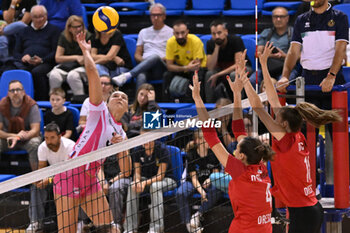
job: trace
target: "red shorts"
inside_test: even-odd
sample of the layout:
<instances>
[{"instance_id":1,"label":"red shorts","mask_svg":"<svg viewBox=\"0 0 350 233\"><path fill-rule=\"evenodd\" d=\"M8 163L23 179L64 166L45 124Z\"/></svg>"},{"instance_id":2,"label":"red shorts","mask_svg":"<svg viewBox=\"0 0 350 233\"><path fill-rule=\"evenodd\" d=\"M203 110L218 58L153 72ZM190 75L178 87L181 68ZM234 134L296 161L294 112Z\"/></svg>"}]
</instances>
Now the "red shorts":
<instances>
[{"instance_id":1,"label":"red shorts","mask_svg":"<svg viewBox=\"0 0 350 233\"><path fill-rule=\"evenodd\" d=\"M55 194L58 194L62 196L66 196L74 198L81 198L96 193L102 189L96 176L95 175L91 175L89 171L85 170L85 166L83 166L55 175L54 180L54 186L53 190Z\"/></svg>"}]
</instances>

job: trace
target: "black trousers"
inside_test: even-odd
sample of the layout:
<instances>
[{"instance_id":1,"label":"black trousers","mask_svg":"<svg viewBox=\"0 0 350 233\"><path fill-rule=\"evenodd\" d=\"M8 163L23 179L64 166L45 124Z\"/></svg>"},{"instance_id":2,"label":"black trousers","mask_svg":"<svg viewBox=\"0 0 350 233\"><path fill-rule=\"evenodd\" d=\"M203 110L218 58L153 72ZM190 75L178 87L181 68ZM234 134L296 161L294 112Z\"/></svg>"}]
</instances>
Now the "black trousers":
<instances>
[{"instance_id":1,"label":"black trousers","mask_svg":"<svg viewBox=\"0 0 350 233\"><path fill-rule=\"evenodd\" d=\"M314 206L304 207L297 207L299 208L292 207L288 207L289 213L290 224L289 225L289 229L288 233L319 233L323 222L323 215L324 217L323 209L320 203L318 202Z\"/></svg>"}]
</instances>

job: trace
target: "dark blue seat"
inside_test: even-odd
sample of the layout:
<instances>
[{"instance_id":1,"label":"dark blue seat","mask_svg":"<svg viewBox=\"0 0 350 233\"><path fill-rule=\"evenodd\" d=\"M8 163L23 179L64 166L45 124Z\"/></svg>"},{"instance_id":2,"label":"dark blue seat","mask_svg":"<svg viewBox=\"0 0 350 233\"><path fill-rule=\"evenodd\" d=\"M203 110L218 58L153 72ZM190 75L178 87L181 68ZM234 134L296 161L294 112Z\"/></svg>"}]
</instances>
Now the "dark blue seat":
<instances>
[{"instance_id":1,"label":"dark blue seat","mask_svg":"<svg viewBox=\"0 0 350 233\"><path fill-rule=\"evenodd\" d=\"M87 15L89 16L93 15L96 10L97 9L102 6L106 6L106 4L104 3L82 3L82 6L84 6L86 10Z\"/></svg>"},{"instance_id":2,"label":"dark blue seat","mask_svg":"<svg viewBox=\"0 0 350 233\"><path fill-rule=\"evenodd\" d=\"M123 37L125 38L129 38L133 39L137 41L138 37L138 34L124 34Z\"/></svg>"},{"instance_id":3,"label":"dark blue seat","mask_svg":"<svg viewBox=\"0 0 350 233\"><path fill-rule=\"evenodd\" d=\"M10 70L3 72L3 73L0 80L0 99L8 95L8 86L11 80L16 80L20 81L23 85L26 94L33 98L34 94L34 90L32 76L30 72L23 70Z\"/></svg>"},{"instance_id":4,"label":"dark blue seat","mask_svg":"<svg viewBox=\"0 0 350 233\"><path fill-rule=\"evenodd\" d=\"M15 175L11 174L0 174L0 182L2 182L13 178L16 177Z\"/></svg>"},{"instance_id":5,"label":"dark blue seat","mask_svg":"<svg viewBox=\"0 0 350 233\"><path fill-rule=\"evenodd\" d=\"M206 54L208 52L206 50L207 46L206 48L207 41L211 39L212 37L212 35L208 34L210 35L204 35L200 36L200 38L203 43L204 49Z\"/></svg>"},{"instance_id":6,"label":"dark blue seat","mask_svg":"<svg viewBox=\"0 0 350 233\"><path fill-rule=\"evenodd\" d=\"M252 65L252 68L255 69L256 62L255 55L256 48L255 39L247 38L242 38L244 44L246 49L247 49L247 56L250 61Z\"/></svg>"},{"instance_id":7,"label":"dark blue seat","mask_svg":"<svg viewBox=\"0 0 350 233\"><path fill-rule=\"evenodd\" d=\"M254 16L255 14L255 1L234 0L230 0L231 4L231 9L223 11L223 15L226 16ZM263 4L265 0L258 0L258 12L261 12L263 5Z\"/></svg>"},{"instance_id":8,"label":"dark blue seat","mask_svg":"<svg viewBox=\"0 0 350 233\"><path fill-rule=\"evenodd\" d=\"M123 37L126 44L126 46L130 55L132 62L133 67L135 67L137 64L135 59L134 56L136 49L136 40L130 37L125 37L125 36Z\"/></svg>"},{"instance_id":9,"label":"dark blue seat","mask_svg":"<svg viewBox=\"0 0 350 233\"><path fill-rule=\"evenodd\" d=\"M40 108L51 109L52 106L51 105L50 101L36 101L39 107ZM67 100L64 104L64 106L70 105L70 102L68 101Z\"/></svg>"},{"instance_id":10,"label":"dark blue seat","mask_svg":"<svg viewBox=\"0 0 350 233\"><path fill-rule=\"evenodd\" d=\"M347 16L348 14L348 20L350 25L350 3L343 3L345 4L340 4L333 6L333 9L339 10L346 14Z\"/></svg>"},{"instance_id":11,"label":"dark blue seat","mask_svg":"<svg viewBox=\"0 0 350 233\"><path fill-rule=\"evenodd\" d=\"M187 0L155 0L156 3L160 3L165 6L166 10L166 15L169 16L181 16L186 8L187 2ZM146 15L149 15L150 13L149 11L145 11Z\"/></svg>"},{"instance_id":12,"label":"dark blue seat","mask_svg":"<svg viewBox=\"0 0 350 233\"><path fill-rule=\"evenodd\" d=\"M186 10L184 11L184 15L189 16L219 16L224 9L225 3L226 0L215 0L217 1L209 0L192 0L192 9L190 10Z\"/></svg>"},{"instance_id":13,"label":"dark blue seat","mask_svg":"<svg viewBox=\"0 0 350 233\"><path fill-rule=\"evenodd\" d=\"M187 108L191 106L193 104L191 103L158 103L159 107L162 109L176 111L179 109L183 108Z\"/></svg>"},{"instance_id":14,"label":"dark blue seat","mask_svg":"<svg viewBox=\"0 0 350 233\"><path fill-rule=\"evenodd\" d=\"M130 15L136 16L140 16L144 15L149 6L149 2L113 2L115 3L110 3L109 5L117 10L120 16L132 16Z\"/></svg>"},{"instance_id":15,"label":"dark blue seat","mask_svg":"<svg viewBox=\"0 0 350 233\"><path fill-rule=\"evenodd\" d=\"M88 22L88 18L86 9L83 5L82 8L82 15L83 21L85 25L86 28L88 28L89 23Z\"/></svg>"},{"instance_id":16,"label":"dark blue seat","mask_svg":"<svg viewBox=\"0 0 350 233\"><path fill-rule=\"evenodd\" d=\"M288 10L288 14L290 15L294 15L296 12L299 6L302 2L301 1L289 2L284 2L280 1L282 2L267 2L263 4L262 16L263 15L271 16L272 15L272 11L274 8L279 6L282 7L286 8Z\"/></svg>"}]
</instances>

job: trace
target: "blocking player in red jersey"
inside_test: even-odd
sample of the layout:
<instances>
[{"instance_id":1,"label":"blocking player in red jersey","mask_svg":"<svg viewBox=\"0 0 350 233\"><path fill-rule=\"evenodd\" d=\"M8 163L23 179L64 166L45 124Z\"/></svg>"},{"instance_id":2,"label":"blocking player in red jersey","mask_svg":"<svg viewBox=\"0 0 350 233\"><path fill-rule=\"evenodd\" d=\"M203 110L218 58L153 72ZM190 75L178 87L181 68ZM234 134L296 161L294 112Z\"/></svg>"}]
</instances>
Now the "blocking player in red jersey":
<instances>
[{"instance_id":1,"label":"blocking player in red jersey","mask_svg":"<svg viewBox=\"0 0 350 233\"><path fill-rule=\"evenodd\" d=\"M272 233L271 216L272 206L270 190L271 183L267 169L263 162L271 159L274 153L268 145L255 138L247 137L244 127L241 103L241 92L243 88L243 84L237 77L234 83L228 80L234 92L234 108L232 125L233 131L238 142L237 148L235 152L235 157L228 153L224 146L220 141L217 135L215 128L202 128L203 134L205 139L218 159L225 168L225 171L231 175L232 179L229 184L229 194L235 217L229 229L229 233ZM192 95L195 102L199 118L203 122L208 120L209 116L200 95L200 87L197 72L193 78ZM247 76L242 68L242 75Z\"/></svg>"},{"instance_id":2,"label":"blocking player in red jersey","mask_svg":"<svg viewBox=\"0 0 350 233\"><path fill-rule=\"evenodd\" d=\"M275 120L265 111L259 97L249 82L243 81L245 90L251 105L273 137L274 144L273 149L276 153L276 158L271 164L275 182L270 192L277 198L286 204L288 208L290 221L289 229L288 233L314 233L319 232L323 219L323 211L322 207L319 203L312 188L312 181L310 171L309 152L304 135L300 131L304 120L316 127L329 123L342 120L336 110L323 110L318 108L314 105L306 102L300 103L294 107L286 106L282 107L278 99L278 96L272 83L270 75L267 66L267 59L274 48L271 44L267 43L263 53L258 56L261 64L268 100L273 109L276 114Z\"/></svg>"}]
</instances>

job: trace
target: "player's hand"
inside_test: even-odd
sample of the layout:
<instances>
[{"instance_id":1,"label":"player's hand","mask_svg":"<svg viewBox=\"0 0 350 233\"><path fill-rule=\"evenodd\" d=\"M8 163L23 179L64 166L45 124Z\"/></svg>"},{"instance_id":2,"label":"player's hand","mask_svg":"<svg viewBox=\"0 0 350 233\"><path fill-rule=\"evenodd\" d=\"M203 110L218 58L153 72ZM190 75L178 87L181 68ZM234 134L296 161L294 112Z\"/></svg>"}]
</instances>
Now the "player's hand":
<instances>
[{"instance_id":1,"label":"player's hand","mask_svg":"<svg viewBox=\"0 0 350 233\"><path fill-rule=\"evenodd\" d=\"M198 71L195 71L195 73L193 77L193 85L190 84L189 87L192 91L192 96L194 100L201 98L200 93L200 83L198 79Z\"/></svg>"},{"instance_id":2,"label":"player's hand","mask_svg":"<svg viewBox=\"0 0 350 233\"><path fill-rule=\"evenodd\" d=\"M285 77L283 77L277 82L276 87L277 85L277 89L279 92L286 93L287 91L286 89L289 85L289 79Z\"/></svg>"},{"instance_id":3,"label":"player's hand","mask_svg":"<svg viewBox=\"0 0 350 233\"><path fill-rule=\"evenodd\" d=\"M155 99L155 91L153 90L149 90L147 94L148 101L154 101Z\"/></svg>"},{"instance_id":4,"label":"player's hand","mask_svg":"<svg viewBox=\"0 0 350 233\"><path fill-rule=\"evenodd\" d=\"M85 38L86 38L86 33L82 31L83 32L78 33L76 37L77 43L78 43L80 48L81 48L82 52L86 52L84 51L90 52L91 50L91 41L89 41L87 42Z\"/></svg>"},{"instance_id":5,"label":"player's hand","mask_svg":"<svg viewBox=\"0 0 350 233\"><path fill-rule=\"evenodd\" d=\"M271 43L268 41L265 45L263 53L259 53L259 60L262 65L264 64L265 66L267 63L267 61L271 54L273 49L276 48L273 45L273 43Z\"/></svg>"},{"instance_id":6,"label":"player's hand","mask_svg":"<svg viewBox=\"0 0 350 233\"><path fill-rule=\"evenodd\" d=\"M323 79L319 86L321 87L323 93L324 92L330 92L332 89L335 82L335 77L331 76L333 75L328 74L326 78Z\"/></svg>"}]
</instances>

